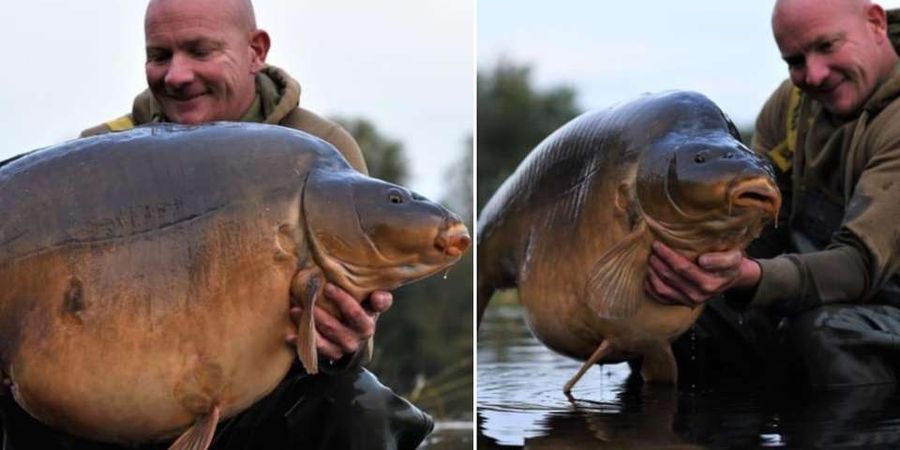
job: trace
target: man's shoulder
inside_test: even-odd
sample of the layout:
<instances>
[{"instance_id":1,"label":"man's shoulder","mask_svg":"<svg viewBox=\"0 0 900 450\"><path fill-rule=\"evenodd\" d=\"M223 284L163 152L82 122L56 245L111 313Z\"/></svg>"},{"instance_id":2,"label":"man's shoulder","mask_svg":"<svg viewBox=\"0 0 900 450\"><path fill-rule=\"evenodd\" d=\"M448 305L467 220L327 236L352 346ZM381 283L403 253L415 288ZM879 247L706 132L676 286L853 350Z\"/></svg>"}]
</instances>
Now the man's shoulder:
<instances>
[{"instance_id":1,"label":"man's shoulder","mask_svg":"<svg viewBox=\"0 0 900 450\"><path fill-rule=\"evenodd\" d=\"M138 94L134 99L131 112L124 115L100 124L82 131L79 137L86 137L131 129L136 126L156 120L155 117L159 113L151 92L147 89Z\"/></svg>"},{"instance_id":2,"label":"man's shoulder","mask_svg":"<svg viewBox=\"0 0 900 450\"><path fill-rule=\"evenodd\" d=\"M338 149L352 167L363 173L367 173L367 168L359 146L351 134L338 124L301 107L296 107L280 121L279 125L306 132L326 141Z\"/></svg>"},{"instance_id":3,"label":"man's shoulder","mask_svg":"<svg viewBox=\"0 0 900 450\"><path fill-rule=\"evenodd\" d=\"M792 96L804 95L789 79L785 79L772 93L766 102L766 107L768 107L781 115L786 114Z\"/></svg>"},{"instance_id":4,"label":"man's shoulder","mask_svg":"<svg viewBox=\"0 0 900 450\"><path fill-rule=\"evenodd\" d=\"M81 132L79 136L83 138L112 132L121 131L133 128L135 124L131 114L127 114L120 117L86 129Z\"/></svg>"}]
</instances>

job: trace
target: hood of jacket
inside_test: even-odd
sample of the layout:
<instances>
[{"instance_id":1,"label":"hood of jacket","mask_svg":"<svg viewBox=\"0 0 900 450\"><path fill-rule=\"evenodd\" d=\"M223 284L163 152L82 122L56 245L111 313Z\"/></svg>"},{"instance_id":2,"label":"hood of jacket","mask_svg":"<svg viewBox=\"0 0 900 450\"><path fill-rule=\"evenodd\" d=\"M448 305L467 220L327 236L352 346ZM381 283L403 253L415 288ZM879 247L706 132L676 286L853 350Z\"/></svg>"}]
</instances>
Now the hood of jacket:
<instances>
[{"instance_id":1,"label":"hood of jacket","mask_svg":"<svg viewBox=\"0 0 900 450\"><path fill-rule=\"evenodd\" d=\"M301 89L299 83L283 70L271 65L266 65L256 76L256 97L249 110L244 113L240 121L256 122L271 124L277 124L298 107ZM132 109L132 116L135 124L141 124L155 122L165 122L169 121L162 112L160 107L150 90L146 89L135 97Z\"/></svg>"}]
</instances>

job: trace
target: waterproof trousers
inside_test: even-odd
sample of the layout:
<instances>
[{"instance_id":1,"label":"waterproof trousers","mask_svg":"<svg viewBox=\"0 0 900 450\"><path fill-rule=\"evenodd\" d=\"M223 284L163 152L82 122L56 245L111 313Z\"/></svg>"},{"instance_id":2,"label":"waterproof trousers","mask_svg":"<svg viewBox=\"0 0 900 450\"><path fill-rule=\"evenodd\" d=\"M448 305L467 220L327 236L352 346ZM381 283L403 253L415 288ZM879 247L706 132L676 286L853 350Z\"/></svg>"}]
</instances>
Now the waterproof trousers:
<instances>
[{"instance_id":1,"label":"waterproof trousers","mask_svg":"<svg viewBox=\"0 0 900 450\"><path fill-rule=\"evenodd\" d=\"M693 327L673 344L682 387L707 386L729 381L795 382L814 387L833 387L896 383L900 374L900 308L891 305L875 304L860 305L836 304L819 306L788 317L774 319L757 310L742 310L734 307L722 298L712 300Z\"/></svg>"}]
</instances>

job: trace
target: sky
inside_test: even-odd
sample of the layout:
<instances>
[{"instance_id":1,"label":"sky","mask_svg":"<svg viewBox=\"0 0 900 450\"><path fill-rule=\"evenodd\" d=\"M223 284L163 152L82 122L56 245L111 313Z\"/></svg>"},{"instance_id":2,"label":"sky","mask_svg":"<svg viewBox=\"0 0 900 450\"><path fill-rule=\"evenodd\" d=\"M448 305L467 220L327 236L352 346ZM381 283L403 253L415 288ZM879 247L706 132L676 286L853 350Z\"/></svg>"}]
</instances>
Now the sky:
<instances>
[{"instance_id":1,"label":"sky","mask_svg":"<svg viewBox=\"0 0 900 450\"><path fill-rule=\"evenodd\" d=\"M768 95L787 75L768 28L773 0L645 0L632 2L563 0L330 0L255 0L258 23L272 35L273 45L268 61L287 69L302 85L301 105L325 116L359 116L371 119L383 134L402 141L411 160L411 187L434 199L444 194L447 167L457 159L474 127L474 66L485 68L502 58L533 65L535 81L540 88L565 84L577 88L579 105L584 109L603 108L644 93L672 89L692 89L708 95L741 126L749 126ZM143 64L143 0L0 0L8 17L0 31L6 57L0 76L0 159L76 137L80 130L128 113L134 95L145 87ZM900 8L900 0L879 2L887 8ZM474 51L477 14L477 57Z\"/></svg>"},{"instance_id":2,"label":"sky","mask_svg":"<svg viewBox=\"0 0 900 450\"><path fill-rule=\"evenodd\" d=\"M302 85L301 105L323 116L364 117L370 119L382 134L402 142L411 164L410 187L432 199L442 198L448 167L460 158L474 127L474 2L465 0L254 0L258 25L270 33L273 43L267 61L285 69ZM82 130L130 112L133 97L145 88L143 18L146 0L33 0L25 1L2 0L5 18L0 34L7 55L0 76L0 159L74 138Z\"/></svg>"},{"instance_id":3,"label":"sky","mask_svg":"<svg viewBox=\"0 0 900 450\"><path fill-rule=\"evenodd\" d=\"M543 88L564 84L574 87L578 93L578 105L584 109L604 108L645 93L674 89L694 90L706 95L719 105L740 127L752 125L765 100L787 76L787 70L771 35L770 20L774 0L645 0L628 2L563 0L551 2L536 0L477 0L478 70L489 68L501 57L513 62L532 64L535 84ZM900 0L877 2L887 9L900 7Z\"/></svg>"}]
</instances>

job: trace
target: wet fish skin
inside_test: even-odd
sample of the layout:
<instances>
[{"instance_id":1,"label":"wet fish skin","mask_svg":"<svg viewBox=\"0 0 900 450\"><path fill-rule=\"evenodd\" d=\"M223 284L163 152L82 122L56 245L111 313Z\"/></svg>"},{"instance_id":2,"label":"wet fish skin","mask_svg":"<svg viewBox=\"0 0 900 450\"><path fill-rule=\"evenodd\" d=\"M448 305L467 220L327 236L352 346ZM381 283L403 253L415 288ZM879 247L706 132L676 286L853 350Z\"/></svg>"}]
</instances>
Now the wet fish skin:
<instances>
[{"instance_id":1,"label":"wet fish skin","mask_svg":"<svg viewBox=\"0 0 900 450\"><path fill-rule=\"evenodd\" d=\"M123 443L151 442L181 435L201 439L213 432L217 419L231 417L274 389L298 354L283 342L286 335L297 331L287 311L298 296L315 297L307 288L330 280L357 296L392 287L437 272L456 261L468 245L468 235L458 216L402 187L358 175L329 143L288 128L251 124L215 124L202 126L160 125L69 142L0 163L0 209L6 214L0 224L0 367L21 407L46 424L92 440ZM328 210L328 217L317 216L317 210ZM397 221L400 216L417 220Z\"/></svg>"},{"instance_id":2,"label":"wet fish skin","mask_svg":"<svg viewBox=\"0 0 900 450\"><path fill-rule=\"evenodd\" d=\"M671 91L647 95L610 109L585 113L560 128L535 148L491 198L480 215L477 232L479 320L494 290L517 288L527 323L537 338L553 350L574 358L596 362L614 362L643 356L645 379L673 383L677 376L669 343L691 325L703 308L662 305L648 298L642 289L651 242L660 240L691 259L705 252L744 248L777 213L781 201L769 165L739 142L736 128L719 108L703 95L691 92Z\"/></svg>"}]
</instances>

